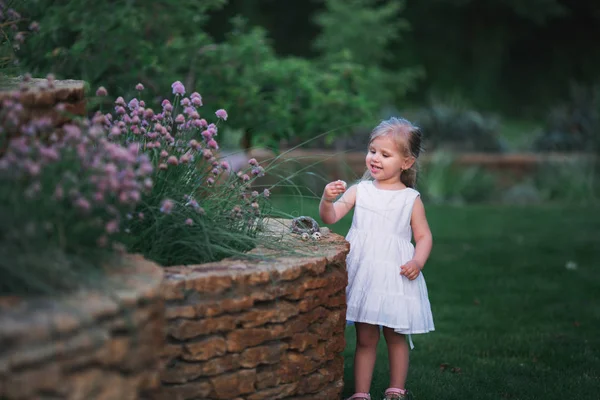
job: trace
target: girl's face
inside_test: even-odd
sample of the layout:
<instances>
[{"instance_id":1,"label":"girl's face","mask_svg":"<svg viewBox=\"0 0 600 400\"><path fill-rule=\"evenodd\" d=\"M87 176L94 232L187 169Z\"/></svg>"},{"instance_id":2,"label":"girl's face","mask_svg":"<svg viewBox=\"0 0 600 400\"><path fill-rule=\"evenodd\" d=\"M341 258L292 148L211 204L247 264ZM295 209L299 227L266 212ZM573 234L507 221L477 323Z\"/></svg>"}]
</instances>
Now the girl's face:
<instances>
[{"instance_id":1,"label":"girl's face","mask_svg":"<svg viewBox=\"0 0 600 400\"><path fill-rule=\"evenodd\" d=\"M406 156L398 147L395 139L390 135L384 135L378 137L371 141L366 158L366 165L374 179L380 183L392 185L400 182L400 176L403 169L408 169L412 164L411 157Z\"/></svg>"}]
</instances>

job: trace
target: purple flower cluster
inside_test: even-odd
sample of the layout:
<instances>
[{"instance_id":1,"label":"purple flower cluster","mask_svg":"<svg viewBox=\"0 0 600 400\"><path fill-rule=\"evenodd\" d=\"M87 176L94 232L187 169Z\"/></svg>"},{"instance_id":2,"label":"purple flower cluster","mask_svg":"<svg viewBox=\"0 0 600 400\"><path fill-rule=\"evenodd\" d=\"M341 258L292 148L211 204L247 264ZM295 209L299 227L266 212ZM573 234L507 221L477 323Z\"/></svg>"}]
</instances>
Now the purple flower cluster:
<instances>
[{"instance_id":1,"label":"purple flower cluster","mask_svg":"<svg viewBox=\"0 0 600 400\"><path fill-rule=\"evenodd\" d=\"M107 243L107 237L119 231L122 217L127 210L131 211L140 203L143 193L150 191L153 185L152 176L154 172L149 156L142 152L138 143L130 143L126 147L107 138L103 119L97 118L72 122L63 126L60 130L56 130L49 118L38 118L25 122L23 107L19 101L19 92L3 101L0 116L0 125L5 134L12 136L5 153L0 160L0 180L5 187L22 188L22 193L14 193L14 202L53 203L58 207L63 207L78 215L79 220L89 219L91 225L102 224L103 229L97 243ZM51 220L55 215L47 215Z\"/></svg>"},{"instance_id":2,"label":"purple flower cluster","mask_svg":"<svg viewBox=\"0 0 600 400\"><path fill-rule=\"evenodd\" d=\"M234 188L241 193L241 197L250 199L250 186L254 178L265 176L265 171L256 160L252 159L247 172L237 170L233 175L229 163L219 158L218 128L217 123L211 123L201 116L200 109L203 105L202 96L196 91L185 97L186 89L180 80L171 85L174 96L173 103L168 99L162 100L160 111L154 111L142 99L134 98L127 101L121 96L116 99L113 112L101 116L105 128L109 133L110 140L126 144L137 143L153 163L157 177L168 176L172 184L184 186L191 182L193 184L182 198L173 197L173 191L164 194L154 193L160 200L157 206L163 214L170 214L179 209L186 215L184 210L192 210L191 219L207 214L201 205L211 193L231 189L221 184L231 177L236 178ZM253 200L239 205L240 209L249 212L233 213L237 216L250 213L255 216L259 214L258 197ZM227 120L229 114L223 109L219 109L215 114L218 120L223 121ZM135 90L142 91L144 85L138 84ZM186 219L181 221L188 225L193 225ZM176 181L176 176L181 177L182 181ZM262 196L268 198L268 190Z\"/></svg>"}]
</instances>

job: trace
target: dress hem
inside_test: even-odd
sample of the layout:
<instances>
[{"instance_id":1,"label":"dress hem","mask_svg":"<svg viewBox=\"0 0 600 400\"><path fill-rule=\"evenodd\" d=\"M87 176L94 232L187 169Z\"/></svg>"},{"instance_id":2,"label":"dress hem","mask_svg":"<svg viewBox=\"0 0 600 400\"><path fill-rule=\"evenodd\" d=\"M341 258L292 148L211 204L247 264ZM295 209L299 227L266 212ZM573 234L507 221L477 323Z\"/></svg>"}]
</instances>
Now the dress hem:
<instances>
[{"instance_id":1,"label":"dress hem","mask_svg":"<svg viewBox=\"0 0 600 400\"><path fill-rule=\"evenodd\" d=\"M394 329L394 331L403 334L423 334L435 331L435 328L434 328L427 330L420 330L412 331L406 330L402 328L397 328L389 325L385 323L369 321L365 320L357 321L359 320L353 320L347 319L346 322L350 322L355 323L355 322L364 323L369 323L367 324L382 326Z\"/></svg>"}]
</instances>

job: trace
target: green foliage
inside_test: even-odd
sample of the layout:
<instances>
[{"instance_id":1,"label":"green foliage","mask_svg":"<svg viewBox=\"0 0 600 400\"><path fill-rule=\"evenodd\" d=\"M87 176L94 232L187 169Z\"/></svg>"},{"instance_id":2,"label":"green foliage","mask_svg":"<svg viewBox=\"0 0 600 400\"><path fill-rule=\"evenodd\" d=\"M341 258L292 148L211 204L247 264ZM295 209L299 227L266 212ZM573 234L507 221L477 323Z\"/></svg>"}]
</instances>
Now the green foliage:
<instances>
[{"instance_id":1,"label":"green foliage","mask_svg":"<svg viewBox=\"0 0 600 400\"><path fill-rule=\"evenodd\" d=\"M364 122L376 110L376 104L361 90L367 86L362 67L353 63L335 62L315 62L296 57L279 57L275 55L264 30L260 28L248 28L243 19L234 19L235 28L222 43L217 44L199 58L198 85L209 90L212 99L217 100L229 110L231 115L228 126L241 130L252 137L250 145L264 145L277 149L281 140L293 138L304 140L331 130L333 135L348 132L344 128Z\"/></svg>"},{"instance_id":2,"label":"green foliage","mask_svg":"<svg viewBox=\"0 0 600 400\"><path fill-rule=\"evenodd\" d=\"M360 88L360 93L377 105L380 111L383 107L403 101L406 93L413 88L418 80L423 77L423 71L420 67L386 68L386 62L393 60L396 52L392 46L400 40L402 32L409 29L409 24L401 15L405 2L398 0L382 2L374 0L326 0L325 9L315 15L315 21L321 30L314 43L315 48L326 63L340 62L346 65L354 65L364 84Z\"/></svg>"},{"instance_id":3,"label":"green foliage","mask_svg":"<svg viewBox=\"0 0 600 400\"><path fill-rule=\"evenodd\" d=\"M436 152L422 169L424 169L419 173L417 189L422 193L424 201L434 203L455 203L459 204L468 203L480 203L489 201L495 198L497 192L495 179L490 173L476 167L463 168L453 165L455 161L453 157L448 153L442 152Z\"/></svg>"},{"instance_id":4,"label":"green foliage","mask_svg":"<svg viewBox=\"0 0 600 400\"><path fill-rule=\"evenodd\" d=\"M532 180L533 184L537 187L543 200L550 202L557 202L571 204L597 204L600 199L600 180L598 176L599 172L597 161L592 158L587 159L583 158L576 158L558 163L549 163L541 165Z\"/></svg>"},{"instance_id":5,"label":"green foliage","mask_svg":"<svg viewBox=\"0 0 600 400\"><path fill-rule=\"evenodd\" d=\"M426 149L433 150L441 148L462 152L472 151L497 152L503 151L503 147L498 137L499 123L496 118L484 115L474 110L434 102L429 107L418 110L414 118L416 123L422 128L426 138Z\"/></svg>"},{"instance_id":6,"label":"green foliage","mask_svg":"<svg viewBox=\"0 0 600 400\"><path fill-rule=\"evenodd\" d=\"M398 0L387 1L383 3L376 0L325 0L325 9L315 16L315 21L321 29L321 33L314 42L315 48L326 58L336 57L338 53L349 52L352 60L362 65L379 66L385 61L390 59L392 54L389 47L392 42L399 39L400 32L409 28L408 22L399 16L404 6L404 1Z\"/></svg>"},{"instance_id":7,"label":"green foliage","mask_svg":"<svg viewBox=\"0 0 600 400\"><path fill-rule=\"evenodd\" d=\"M571 87L569 99L562 104L553 108L548 115L542 134L536 140L533 146L536 151L571 151L600 153L600 85L588 86L574 84Z\"/></svg>"},{"instance_id":8,"label":"green foliage","mask_svg":"<svg viewBox=\"0 0 600 400\"><path fill-rule=\"evenodd\" d=\"M44 75L51 72L64 79L82 79L88 81L92 87L104 86L112 93L123 93L131 88L131 82L141 81L156 94L164 92L177 76L185 76L193 66L195 55L202 46L210 43L210 39L201 28L206 21L207 11L223 6L225 0L200 1L190 0L120 1L116 2L90 2L83 0L66 1L28 0L28 7L42 27L40 34L28 41L22 65L35 75Z\"/></svg>"},{"instance_id":9,"label":"green foliage","mask_svg":"<svg viewBox=\"0 0 600 400\"><path fill-rule=\"evenodd\" d=\"M529 19L537 23L542 23L552 18L561 16L567 13L567 7L558 0L530 0L526 1L516 0L489 0L485 1L477 0L433 0L432 2L443 4L448 4L453 6L462 8L474 5L481 7L485 7L494 8L502 10L508 10L523 18Z\"/></svg>"}]
</instances>

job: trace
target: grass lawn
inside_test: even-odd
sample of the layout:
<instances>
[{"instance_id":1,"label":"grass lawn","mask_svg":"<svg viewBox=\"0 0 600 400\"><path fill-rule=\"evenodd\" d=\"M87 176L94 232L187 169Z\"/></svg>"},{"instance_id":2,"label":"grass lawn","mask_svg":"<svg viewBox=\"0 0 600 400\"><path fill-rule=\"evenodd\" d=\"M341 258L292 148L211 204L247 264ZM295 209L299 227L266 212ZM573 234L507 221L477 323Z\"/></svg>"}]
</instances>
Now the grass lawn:
<instances>
[{"instance_id":1,"label":"grass lawn","mask_svg":"<svg viewBox=\"0 0 600 400\"><path fill-rule=\"evenodd\" d=\"M474 399L479 400L496 399L600 399L600 245L600 219L600 207L585 208L552 206L523 207L473 206L466 207L428 206L427 211L434 238L434 248L425 272L437 331L424 335L413 335L415 348L411 353L411 363L407 385L415 399ZM388 382L387 355L382 337L371 392L374 399L380 398ZM317 201L295 199L275 200L276 205L295 215L318 216ZM345 353L345 397L353 392L353 352L355 341L354 327L347 327L347 347ZM347 217L331 228L337 233L345 235L352 219Z\"/></svg>"}]
</instances>

